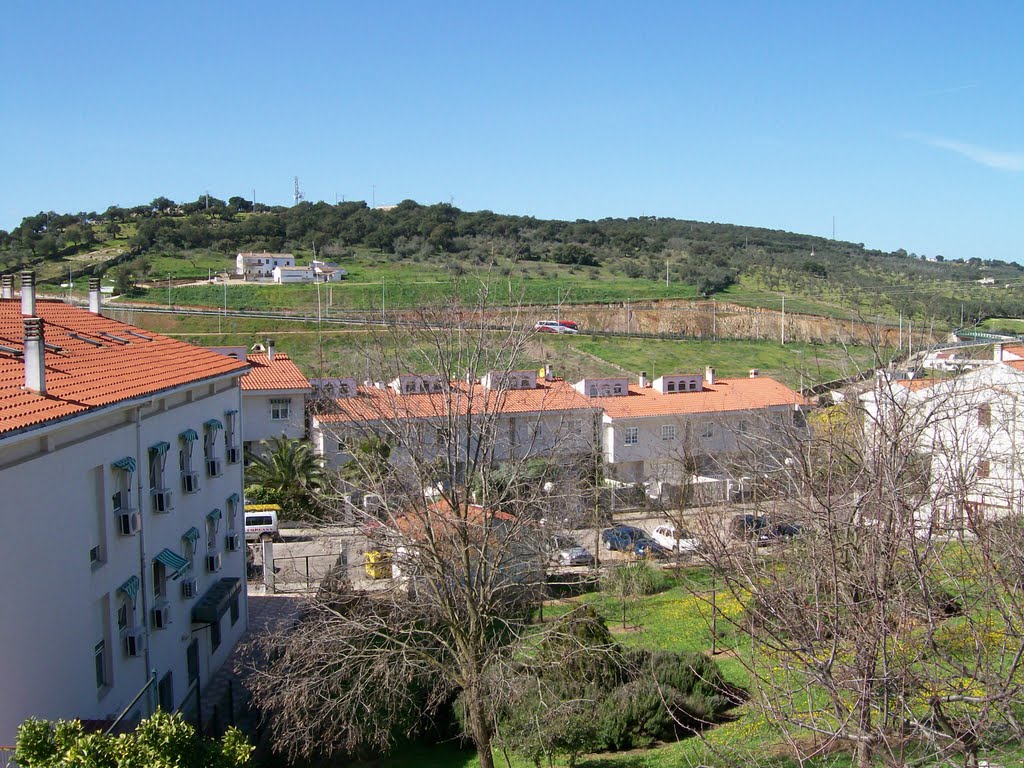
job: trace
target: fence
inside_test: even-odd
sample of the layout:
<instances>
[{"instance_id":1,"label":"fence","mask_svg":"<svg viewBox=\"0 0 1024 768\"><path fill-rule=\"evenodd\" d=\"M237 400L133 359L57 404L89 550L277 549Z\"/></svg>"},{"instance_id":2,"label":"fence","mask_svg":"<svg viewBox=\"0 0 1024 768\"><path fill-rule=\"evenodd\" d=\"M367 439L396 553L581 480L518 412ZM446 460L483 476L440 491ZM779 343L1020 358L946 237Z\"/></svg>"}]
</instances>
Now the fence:
<instances>
[{"instance_id":1,"label":"fence","mask_svg":"<svg viewBox=\"0 0 1024 768\"><path fill-rule=\"evenodd\" d=\"M312 591L318 589L322 581L335 567L346 567L348 564L345 555L327 554L314 554L310 555L274 557L274 592L285 592ZM262 565L257 563L250 574L250 582L263 583Z\"/></svg>"},{"instance_id":2,"label":"fence","mask_svg":"<svg viewBox=\"0 0 1024 768\"><path fill-rule=\"evenodd\" d=\"M14 761L15 747L13 746L0 746L0 768L17 768L17 765Z\"/></svg>"}]
</instances>

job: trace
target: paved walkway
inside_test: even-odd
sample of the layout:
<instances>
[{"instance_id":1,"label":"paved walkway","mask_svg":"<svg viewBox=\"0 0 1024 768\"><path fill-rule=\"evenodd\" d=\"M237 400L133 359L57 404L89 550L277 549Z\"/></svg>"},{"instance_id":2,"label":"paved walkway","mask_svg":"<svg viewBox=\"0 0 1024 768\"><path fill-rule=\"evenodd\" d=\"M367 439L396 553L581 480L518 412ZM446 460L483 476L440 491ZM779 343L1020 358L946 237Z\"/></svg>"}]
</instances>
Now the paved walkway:
<instances>
[{"instance_id":1,"label":"paved walkway","mask_svg":"<svg viewBox=\"0 0 1024 768\"><path fill-rule=\"evenodd\" d=\"M246 646L263 633L294 621L300 611L303 598L293 595L252 593L248 593L248 608L249 614L248 629L225 662L212 679L204 684L201 696L202 717L204 730L221 731L229 725L235 724L252 736L258 732L257 714L247 705L251 697L245 686L249 672L250 649Z\"/></svg>"}]
</instances>

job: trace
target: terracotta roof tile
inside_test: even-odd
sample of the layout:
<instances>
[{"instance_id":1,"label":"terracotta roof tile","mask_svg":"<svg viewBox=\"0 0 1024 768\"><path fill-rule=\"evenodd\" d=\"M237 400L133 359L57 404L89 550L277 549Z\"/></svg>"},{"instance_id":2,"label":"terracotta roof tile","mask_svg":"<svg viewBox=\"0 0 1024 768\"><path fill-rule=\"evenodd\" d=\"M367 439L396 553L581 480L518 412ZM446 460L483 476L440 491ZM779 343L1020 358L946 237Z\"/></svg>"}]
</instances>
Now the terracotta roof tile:
<instances>
[{"instance_id":1,"label":"terracotta roof tile","mask_svg":"<svg viewBox=\"0 0 1024 768\"><path fill-rule=\"evenodd\" d=\"M490 390L478 384L469 387L462 382L453 384L449 393L400 394L389 388L359 387L356 397L339 398L336 402L338 410L334 413L322 413L315 417L322 423L357 421L371 421L396 418L430 418L452 413L464 414L471 409L476 414L495 413L528 413L558 410L592 409L597 407L590 399L581 395L569 384L561 380L548 382L540 380L535 389L513 390Z\"/></svg>"},{"instance_id":2,"label":"terracotta roof tile","mask_svg":"<svg viewBox=\"0 0 1024 768\"><path fill-rule=\"evenodd\" d=\"M271 363L266 354L250 354L247 359L252 369L242 378L241 385L243 391L296 389L309 390L311 387L310 383L297 366L286 354L275 353L274 359Z\"/></svg>"},{"instance_id":3,"label":"terracotta roof tile","mask_svg":"<svg viewBox=\"0 0 1024 768\"><path fill-rule=\"evenodd\" d=\"M895 381L895 383L900 385L911 391L918 391L926 389L941 381L938 379L900 379Z\"/></svg>"},{"instance_id":4,"label":"terracotta roof tile","mask_svg":"<svg viewBox=\"0 0 1024 768\"><path fill-rule=\"evenodd\" d=\"M45 371L46 395L41 395L24 389L24 364L21 356L0 351L0 435L63 418L136 397L148 396L179 385L246 370L247 364L216 353L59 302L37 300L36 315L44 319L44 342L61 350L45 352ZM21 351L23 347L23 323L20 300L0 300L0 345ZM105 332L123 341L104 336ZM99 342L98 346L83 339Z\"/></svg>"},{"instance_id":5,"label":"terracotta roof tile","mask_svg":"<svg viewBox=\"0 0 1024 768\"><path fill-rule=\"evenodd\" d=\"M773 406L796 405L805 405L808 401L798 393L770 377L759 376L754 378L717 379L713 385L705 383L701 391L662 394L652 387L641 388L637 385L629 385L629 395L589 398L591 402L603 408L610 418L629 418L683 414L710 413L755 410Z\"/></svg>"}]
</instances>

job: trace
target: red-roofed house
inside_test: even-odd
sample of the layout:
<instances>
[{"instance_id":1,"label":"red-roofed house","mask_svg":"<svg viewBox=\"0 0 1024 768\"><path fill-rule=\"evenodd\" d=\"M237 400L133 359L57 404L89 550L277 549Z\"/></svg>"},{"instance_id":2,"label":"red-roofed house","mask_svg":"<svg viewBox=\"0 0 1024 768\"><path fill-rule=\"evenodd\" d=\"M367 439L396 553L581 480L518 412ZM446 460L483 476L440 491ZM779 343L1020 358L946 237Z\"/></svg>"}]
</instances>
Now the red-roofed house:
<instances>
[{"instance_id":1,"label":"red-roofed house","mask_svg":"<svg viewBox=\"0 0 1024 768\"><path fill-rule=\"evenodd\" d=\"M282 436L294 439L304 438L306 434L305 414L307 399L311 392L310 382L288 355L276 351L274 341L268 338L263 352L249 353L245 347L215 347L210 349L223 355L248 362L250 369L241 379L243 422L242 440L245 451L258 451L260 441Z\"/></svg>"},{"instance_id":2,"label":"red-roofed house","mask_svg":"<svg viewBox=\"0 0 1024 768\"><path fill-rule=\"evenodd\" d=\"M0 625L0 681L0 743L12 744L18 724L28 717L112 719L130 704L155 672L154 697L170 711L185 702L199 677L208 681L246 629L247 620L240 445L241 378L248 370L248 364L102 316L98 281L91 282L90 311L35 298L33 275L23 272L20 300L14 297L12 276L4 276L0 298L0 583L4 584L4 620ZM145 715L152 697L142 696L137 707Z\"/></svg>"}]
</instances>

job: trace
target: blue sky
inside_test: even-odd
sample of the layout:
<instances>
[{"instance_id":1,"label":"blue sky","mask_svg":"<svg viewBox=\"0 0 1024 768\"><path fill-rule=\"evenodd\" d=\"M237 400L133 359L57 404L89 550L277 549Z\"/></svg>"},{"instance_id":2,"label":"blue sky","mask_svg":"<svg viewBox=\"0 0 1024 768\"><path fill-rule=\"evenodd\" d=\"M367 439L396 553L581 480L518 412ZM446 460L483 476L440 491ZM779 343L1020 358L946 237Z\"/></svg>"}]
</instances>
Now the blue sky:
<instances>
[{"instance_id":1,"label":"blue sky","mask_svg":"<svg viewBox=\"0 0 1024 768\"><path fill-rule=\"evenodd\" d=\"M254 1L242 3L12 3L4 5L0 50L0 229L40 210L75 211L144 203L159 195L190 201L206 191L221 198L240 193L270 204L289 204L295 174L309 199L365 199L386 205L406 198L554 218L654 215L753 225L830 236L834 216L837 237L875 247L954 257L1024 260L1018 221L1024 175L1024 48L1020 44L1024 5L1017 3L626 3L580 2L287 3Z\"/></svg>"}]
</instances>

